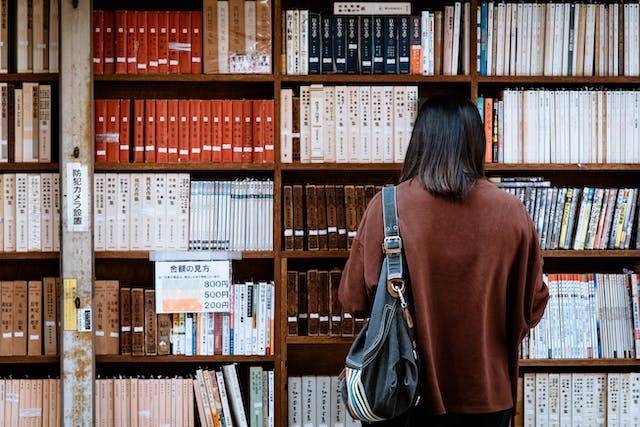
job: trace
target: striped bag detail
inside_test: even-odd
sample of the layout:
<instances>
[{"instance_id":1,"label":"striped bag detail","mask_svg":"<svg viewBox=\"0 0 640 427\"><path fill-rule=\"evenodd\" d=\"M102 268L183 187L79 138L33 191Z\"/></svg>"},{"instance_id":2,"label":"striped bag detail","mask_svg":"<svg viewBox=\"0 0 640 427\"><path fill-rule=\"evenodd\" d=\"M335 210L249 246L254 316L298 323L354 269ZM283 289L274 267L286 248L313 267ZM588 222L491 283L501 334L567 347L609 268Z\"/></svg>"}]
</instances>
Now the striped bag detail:
<instances>
[{"instance_id":1,"label":"striped bag detail","mask_svg":"<svg viewBox=\"0 0 640 427\"><path fill-rule=\"evenodd\" d=\"M364 387L361 381L361 370L347 367L345 369L345 382L348 396L347 405L349 410L354 418L366 422L375 422L384 421L384 419L374 414L370 404L366 396Z\"/></svg>"}]
</instances>

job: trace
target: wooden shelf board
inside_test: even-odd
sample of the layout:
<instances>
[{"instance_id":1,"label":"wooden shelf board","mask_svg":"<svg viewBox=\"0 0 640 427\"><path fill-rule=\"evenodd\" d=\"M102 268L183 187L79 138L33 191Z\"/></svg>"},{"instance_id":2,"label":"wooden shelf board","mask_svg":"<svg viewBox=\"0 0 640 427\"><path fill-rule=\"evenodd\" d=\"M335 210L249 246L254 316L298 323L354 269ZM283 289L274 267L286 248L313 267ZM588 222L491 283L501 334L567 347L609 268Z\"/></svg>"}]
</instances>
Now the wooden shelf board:
<instances>
[{"instance_id":1,"label":"wooden shelf board","mask_svg":"<svg viewBox=\"0 0 640 427\"><path fill-rule=\"evenodd\" d=\"M21 364L52 364L59 363L59 356L0 356L0 365Z\"/></svg>"},{"instance_id":2,"label":"wooden shelf board","mask_svg":"<svg viewBox=\"0 0 640 427\"><path fill-rule=\"evenodd\" d=\"M96 163L95 168L95 172L131 171L132 172L138 171L142 172L149 171L261 171L266 170L272 172L275 168L274 164L268 163L259 164L249 163L104 163L100 163Z\"/></svg>"},{"instance_id":3,"label":"wooden shelf board","mask_svg":"<svg viewBox=\"0 0 640 427\"><path fill-rule=\"evenodd\" d=\"M0 163L0 172L51 172L55 172L59 171L59 163L38 163L30 162L28 163Z\"/></svg>"},{"instance_id":4,"label":"wooden shelf board","mask_svg":"<svg viewBox=\"0 0 640 427\"><path fill-rule=\"evenodd\" d=\"M8 73L6 74L0 74L0 81L5 82L32 82L53 83L59 81L59 75L56 73Z\"/></svg>"},{"instance_id":5,"label":"wooden shelf board","mask_svg":"<svg viewBox=\"0 0 640 427\"><path fill-rule=\"evenodd\" d=\"M330 251L282 251L281 253L283 258L290 258L292 259L296 258L300 259L327 258L346 258L350 255L348 250L332 250Z\"/></svg>"},{"instance_id":6,"label":"wooden shelf board","mask_svg":"<svg viewBox=\"0 0 640 427\"><path fill-rule=\"evenodd\" d=\"M627 76L478 76L478 84L569 84L578 84L591 85L595 84L618 85L636 85L640 84L640 77L634 76L633 77Z\"/></svg>"},{"instance_id":7,"label":"wooden shelf board","mask_svg":"<svg viewBox=\"0 0 640 427\"><path fill-rule=\"evenodd\" d=\"M286 341L288 345L350 345L353 341L354 337L321 336L287 336Z\"/></svg>"},{"instance_id":8,"label":"wooden shelf board","mask_svg":"<svg viewBox=\"0 0 640 427\"><path fill-rule=\"evenodd\" d=\"M403 84L407 83L420 84L455 83L471 83L471 77L467 75L444 75L430 76L403 74L316 74L312 75L285 75L280 78L282 82L297 83L392 83Z\"/></svg>"},{"instance_id":9,"label":"wooden shelf board","mask_svg":"<svg viewBox=\"0 0 640 427\"><path fill-rule=\"evenodd\" d=\"M545 258L640 258L640 250L544 250L543 254ZM346 250L334 250L330 251L282 251L282 257L291 259L298 258L306 259L321 258L347 258L350 252Z\"/></svg>"},{"instance_id":10,"label":"wooden shelf board","mask_svg":"<svg viewBox=\"0 0 640 427\"><path fill-rule=\"evenodd\" d=\"M0 260L18 260L41 259L59 259L59 252L0 252Z\"/></svg>"},{"instance_id":11,"label":"wooden shelf board","mask_svg":"<svg viewBox=\"0 0 640 427\"><path fill-rule=\"evenodd\" d=\"M519 363L520 367L602 367L614 367L627 366L640 367L640 360L636 359L521 359Z\"/></svg>"},{"instance_id":12,"label":"wooden shelf board","mask_svg":"<svg viewBox=\"0 0 640 427\"><path fill-rule=\"evenodd\" d=\"M177 83L184 82L253 82L273 82L275 77L271 74L105 74L94 76L94 81L99 82L173 82Z\"/></svg>"},{"instance_id":13,"label":"wooden shelf board","mask_svg":"<svg viewBox=\"0 0 640 427\"><path fill-rule=\"evenodd\" d=\"M195 364L202 363L267 363L274 362L276 358L272 355L266 356L223 356L219 355L213 356L176 356L172 355L158 356L146 356L98 355L96 358L96 363L111 364L143 364L152 363L156 364L167 363Z\"/></svg>"},{"instance_id":14,"label":"wooden shelf board","mask_svg":"<svg viewBox=\"0 0 640 427\"><path fill-rule=\"evenodd\" d=\"M284 171L313 171L336 170L349 171L353 170L374 171L400 171L403 165L396 163L291 163L287 164L281 164L280 169Z\"/></svg>"},{"instance_id":15,"label":"wooden shelf board","mask_svg":"<svg viewBox=\"0 0 640 427\"><path fill-rule=\"evenodd\" d=\"M95 259L123 259L149 260L149 251L95 251ZM245 251L241 253L243 259L270 259L275 257L275 251Z\"/></svg>"},{"instance_id":16,"label":"wooden shelf board","mask_svg":"<svg viewBox=\"0 0 640 427\"><path fill-rule=\"evenodd\" d=\"M567 171L571 172L582 171L640 171L640 164L623 164L619 163L603 164L557 163L526 164L522 163L490 163L485 165L486 171Z\"/></svg>"}]
</instances>

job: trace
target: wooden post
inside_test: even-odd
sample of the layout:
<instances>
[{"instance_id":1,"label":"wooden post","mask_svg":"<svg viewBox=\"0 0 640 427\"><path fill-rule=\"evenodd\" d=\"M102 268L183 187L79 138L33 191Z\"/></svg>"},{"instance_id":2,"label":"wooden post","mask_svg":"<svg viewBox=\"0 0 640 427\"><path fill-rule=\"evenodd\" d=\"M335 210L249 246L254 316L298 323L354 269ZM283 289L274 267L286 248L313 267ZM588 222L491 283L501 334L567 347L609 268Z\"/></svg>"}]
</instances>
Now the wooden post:
<instances>
[{"instance_id":1,"label":"wooden post","mask_svg":"<svg viewBox=\"0 0 640 427\"><path fill-rule=\"evenodd\" d=\"M92 247L92 196L93 180L92 113L91 107L92 89L91 72L92 68L91 47L92 36L91 27L91 0L61 0L60 49L60 147L62 210L61 296L63 300L61 315L62 325L61 354L62 404L63 426L93 426L94 405L93 392L94 368L92 331L78 331L80 312L88 322L92 323L90 311L82 312L77 310L90 309L92 304L93 269L94 265Z\"/></svg>"}]
</instances>

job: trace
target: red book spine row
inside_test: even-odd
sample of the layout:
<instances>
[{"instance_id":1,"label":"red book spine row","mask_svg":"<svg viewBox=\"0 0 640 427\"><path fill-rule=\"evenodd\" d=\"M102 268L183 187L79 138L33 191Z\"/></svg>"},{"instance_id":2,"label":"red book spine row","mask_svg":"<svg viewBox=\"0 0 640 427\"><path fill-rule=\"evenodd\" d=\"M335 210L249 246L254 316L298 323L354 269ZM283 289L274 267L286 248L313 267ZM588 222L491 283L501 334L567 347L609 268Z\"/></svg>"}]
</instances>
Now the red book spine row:
<instances>
[{"instance_id":1,"label":"red book spine row","mask_svg":"<svg viewBox=\"0 0 640 427\"><path fill-rule=\"evenodd\" d=\"M109 11L95 10L93 17L93 54L94 74L166 74L173 73L188 74L202 74L202 13L198 11L131 11L123 10Z\"/></svg>"},{"instance_id":2,"label":"red book spine row","mask_svg":"<svg viewBox=\"0 0 640 427\"><path fill-rule=\"evenodd\" d=\"M274 100L193 100L159 99L133 100L97 99L95 103L95 134L96 162L172 163L181 162L216 163L228 162L239 163L274 163Z\"/></svg>"}]
</instances>

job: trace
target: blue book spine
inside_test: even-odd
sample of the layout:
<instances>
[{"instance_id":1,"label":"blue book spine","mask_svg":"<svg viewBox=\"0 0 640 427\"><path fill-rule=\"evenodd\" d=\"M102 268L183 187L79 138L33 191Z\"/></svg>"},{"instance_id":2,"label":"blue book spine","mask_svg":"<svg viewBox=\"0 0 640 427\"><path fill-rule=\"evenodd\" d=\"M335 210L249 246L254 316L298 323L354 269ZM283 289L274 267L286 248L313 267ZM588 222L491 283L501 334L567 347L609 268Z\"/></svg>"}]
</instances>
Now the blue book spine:
<instances>
[{"instance_id":1,"label":"blue book spine","mask_svg":"<svg viewBox=\"0 0 640 427\"><path fill-rule=\"evenodd\" d=\"M480 75L487 75L487 68L486 57L487 47L488 29L487 22L488 10L487 3L483 3L481 6L481 20L480 29L481 33L480 56Z\"/></svg>"},{"instance_id":2,"label":"blue book spine","mask_svg":"<svg viewBox=\"0 0 640 427\"><path fill-rule=\"evenodd\" d=\"M347 53L346 68L347 73L358 73L359 57L358 53L359 31L359 18L356 16L349 16L346 20L347 27L346 34Z\"/></svg>"},{"instance_id":3,"label":"blue book spine","mask_svg":"<svg viewBox=\"0 0 640 427\"><path fill-rule=\"evenodd\" d=\"M397 27L397 18L393 16L385 16L383 20L384 24L384 74L393 74L397 73L398 34Z\"/></svg>"},{"instance_id":4,"label":"blue book spine","mask_svg":"<svg viewBox=\"0 0 640 427\"><path fill-rule=\"evenodd\" d=\"M373 74L382 74L384 71L384 29L383 18L380 16L374 16L373 19Z\"/></svg>"},{"instance_id":5,"label":"blue book spine","mask_svg":"<svg viewBox=\"0 0 640 427\"><path fill-rule=\"evenodd\" d=\"M333 32L333 46L335 66L335 71L339 73L346 73L346 50L345 17L334 16L333 21L334 25Z\"/></svg>"},{"instance_id":6,"label":"blue book spine","mask_svg":"<svg viewBox=\"0 0 640 427\"><path fill-rule=\"evenodd\" d=\"M400 16L398 19L398 72L401 74L409 74L410 70L410 34L411 16Z\"/></svg>"},{"instance_id":7,"label":"blue book spine","mask_svg":"<svg viewBox=\"0 0 640 427\"><path fill-rule=\"evenodd\" d=\"M484 97L479 96L477 99L476 104L478 110L480 115L481 120L484 124Z\"/></svg>"},{"instance_id":8,"label":"blue book spine","mask_svg":"<svg viewBox=\"0 0 640 427\"><path fill-rule=\"evenodd\" d=\"M332 37L332 19L331 15L327 15L321 17L321 54L322 68L321 66L322 73L333 73L334 71L333 48Z\"/></svg>"},{"instance_id":9,"label":"blue book spine","mask_svg":"<svg viewBox=\"0 0 640 427\"><path fill-rule=\"evenodd\" d=\"M372 74L373 65L373 49L372 26L372 18L369 16L364 16L360 18L360 72L363 74Z\"/></svg>"},{"instance_id":10,"label":"blue book spine","mask_svg":"<svg viewBox=\"0 0 640 427\"><path fill-rule=\"evenodd\" d=\"M197 332L197 323L198 317L196 314L192 314L192 330L191 332L193 337L192 342L192 355L197 355L197 345L199 338ZM205 332L202 333L206 333L206 330Z\"/></svg>"},{"instance_id":11,"label":"blue book spine","mask_svg":"<svg viewBox=\"0 0 640 427\"><path fill-rule=\"evenodd\" d=\"M309 44L308 48L309 56L309 61L308 68L310 74L319 74L321 71L321 27L320 29L321 23L320 14L316 13L309 13Z\"/></svg>"}]
</instances>

